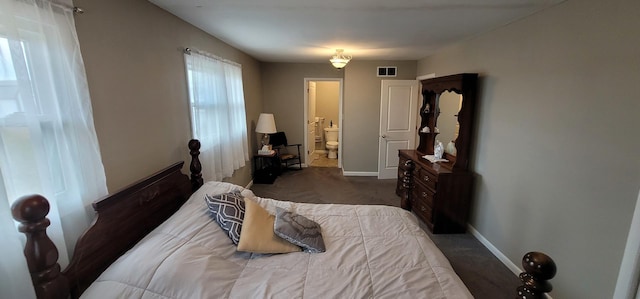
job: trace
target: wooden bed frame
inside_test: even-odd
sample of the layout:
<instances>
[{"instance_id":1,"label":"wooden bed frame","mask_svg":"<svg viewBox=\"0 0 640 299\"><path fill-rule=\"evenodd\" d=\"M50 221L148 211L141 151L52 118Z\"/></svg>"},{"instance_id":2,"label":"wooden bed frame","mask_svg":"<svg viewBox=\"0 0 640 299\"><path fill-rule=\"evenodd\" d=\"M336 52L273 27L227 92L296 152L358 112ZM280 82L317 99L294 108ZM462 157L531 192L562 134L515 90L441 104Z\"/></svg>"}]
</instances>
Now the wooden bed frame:
<instances>
[{"instance_id":1,"label":"wooden bed frame","mask_svg":"<svg viewBox=\"0 0 640 299\"><path fill-rule=\"evenodd\" d=\"M45 232L50 223L46 216L49 211L49 203L45 198L39 195L24 196L15 201L11 207L13 218L20 222L19 231L24 233L27 238L24 251L37 298L78 298L104 270L146 235L176 212L203 183L199 158L200 141L193 139L187 144L192 158L190 165L190 178L181 172L184 162L176 163L111 195L96 201L92 205L96 213L95 219L91 225L77 241L73 255L67 268L62 271L58 261L58 250ZM555 275L556 267L552 259L540 252L529 252L523 258L524 272L519 276L523 283L517 290L517 298L544 298L544 293L551 291L552 287L548 280Z\"/></svg>"}]
</instances>

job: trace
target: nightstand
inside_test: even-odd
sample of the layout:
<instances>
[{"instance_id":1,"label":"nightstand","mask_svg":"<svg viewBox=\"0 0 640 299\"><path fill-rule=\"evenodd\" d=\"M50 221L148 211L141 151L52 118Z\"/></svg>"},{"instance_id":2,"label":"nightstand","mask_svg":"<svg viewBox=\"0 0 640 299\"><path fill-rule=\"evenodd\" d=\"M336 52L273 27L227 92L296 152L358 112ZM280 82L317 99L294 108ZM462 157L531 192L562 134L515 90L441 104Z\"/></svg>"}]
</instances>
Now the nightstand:
<instances>
[{"instance_id":1,"label":"nightstand","mask_svg":"<svg viewBox=\"0 0 640 299\"><path fill-rule=\"evenodd\" d=\"M281 173L281 167L279 157L275 153L270 155L256 155L253 157L254 161L253 166L253 183L258 184L272 184L275 180L277 176Z\"/></svg>"}]
</instances>

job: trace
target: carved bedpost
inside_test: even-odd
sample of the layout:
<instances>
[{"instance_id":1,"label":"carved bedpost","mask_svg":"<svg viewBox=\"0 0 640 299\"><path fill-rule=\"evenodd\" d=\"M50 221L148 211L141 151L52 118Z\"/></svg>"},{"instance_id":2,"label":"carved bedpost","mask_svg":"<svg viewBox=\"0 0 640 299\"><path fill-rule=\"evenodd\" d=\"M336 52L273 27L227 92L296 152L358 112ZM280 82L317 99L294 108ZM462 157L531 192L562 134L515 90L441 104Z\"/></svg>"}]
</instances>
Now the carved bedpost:
<instances>
[{"instance_id":1,"label":"carved bedpost","mask_svg":"<svg viewBox=\"0 0 640 299\"><path fill-rule=\"evenodd\" d=\"M13 203L11 208L13 218L21 223L19 227L19 231L25 234L27 239L24 250L25 255L37 298L67 298L69 295L69 290L67 278L60 275L60 266L58 263L58 251L54 244L46 233L46 228L50 225L50 221L46 217L50 208L48 201L43 197L39 195L22 196Z\"/></svg>"},{"instance_id":2,"label":"carved bedpost","mask_svg":"<svg viewBox=\"0 0 640 299\"><path fill-rule=\"evenodd\" d=\"M540 299L545 298L545 293L552 291L552 285L547 281L554 277L557 269L554 261L550 257L543 253L539 252L529 252L523 257L522 264L525 272L522 272L519 276L523 284L523 285L517 288L517 294L516 299Z\"/></svg>"},{"instance_id":3,"label":"carved bedpost","mask_svg":"<svg viewBox=\"0 0 640 299\"><path fill-rule=\"evenodd\" d=\"M401 200L401 207L406 210L411 211L412 207L410 199L412 184L411 179L412 181L413 174L412 174L415 169L415 163L411 160L407 160L405 163L405 169L402 176L402 188L404 189L403 196Z\"/></svg>"},{"instance_id":4,"label":"carved bedpost","mask_svg":"<svg viewBox=\"0 0 640 299\"><path fill-rule=\"evenodd\" d=\"M190 150L190 154L192 158L190 165L191 177L192 188L194 192L201 186L203 185L203 180L201 170L202 172L202 167L200 161L198 157L200 153L200 149L201 145L200 141L196 139L189 140L188 146Z\"/></svg>"}]
</instances>

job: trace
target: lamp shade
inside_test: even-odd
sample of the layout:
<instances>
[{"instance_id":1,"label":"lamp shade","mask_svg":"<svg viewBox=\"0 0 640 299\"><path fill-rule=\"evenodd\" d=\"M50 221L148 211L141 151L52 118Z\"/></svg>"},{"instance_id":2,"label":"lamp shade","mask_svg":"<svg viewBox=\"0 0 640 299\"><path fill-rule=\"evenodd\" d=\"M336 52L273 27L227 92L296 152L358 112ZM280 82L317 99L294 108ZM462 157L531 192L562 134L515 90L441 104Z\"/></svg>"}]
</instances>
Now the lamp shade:
<instances>
[{"instance_id":1,"label":"lamp shade","mask_svg":"<svg viewBox=\"0 0 640 299\"><path fill-rule=\"evenodd\" d=\"M265 113L261 113L259 117L258 122L256 128L256 132L261 133L267 134L276 133L277 131L275 123L273 114Z\"/></svg>"}]
</instances>

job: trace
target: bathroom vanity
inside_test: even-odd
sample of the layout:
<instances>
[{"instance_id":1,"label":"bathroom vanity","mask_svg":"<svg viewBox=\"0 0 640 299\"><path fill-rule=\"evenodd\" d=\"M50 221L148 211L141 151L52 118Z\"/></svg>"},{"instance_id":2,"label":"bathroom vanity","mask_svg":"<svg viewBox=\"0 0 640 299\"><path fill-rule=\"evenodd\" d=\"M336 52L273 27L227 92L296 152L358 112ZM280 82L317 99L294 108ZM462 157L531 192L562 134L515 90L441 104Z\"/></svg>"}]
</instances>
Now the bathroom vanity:
<instances>
[{"instance_id":1,"label":"bathroom vanity","mask_svg":"<svg viewBox=\"0 0 640 299\"><path fill-rule=\"evenodd\" d=\"M420 110L420 126L418 130L419 144L416 150L400 150L396 194L401 197L401 207L414 212L427 226L434 233L465 233L470 209L474 176L469 167L469 159L477 99L477 74L466 73L429 79L421 81L422 87L422 104ZM425 155L433 155L436 142L440 141L447 147L443 157L447 161L432 162L424 158Z\"/></svg>"}]
</instances>

